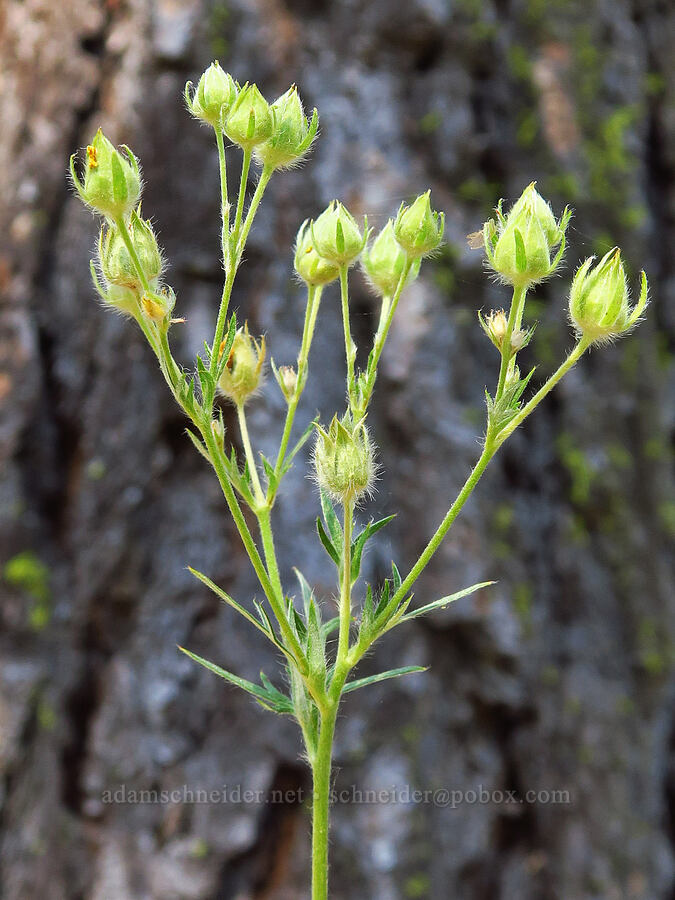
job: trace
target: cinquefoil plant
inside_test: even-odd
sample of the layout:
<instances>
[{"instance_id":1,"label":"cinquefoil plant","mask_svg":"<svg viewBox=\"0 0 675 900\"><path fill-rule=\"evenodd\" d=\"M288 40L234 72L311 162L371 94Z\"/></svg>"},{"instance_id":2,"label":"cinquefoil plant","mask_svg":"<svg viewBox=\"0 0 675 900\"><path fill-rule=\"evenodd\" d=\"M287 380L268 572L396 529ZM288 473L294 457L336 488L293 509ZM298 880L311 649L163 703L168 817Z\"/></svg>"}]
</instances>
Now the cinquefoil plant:
<instances>
[{"instance_id":1,"label":"cinquefoil plant","mask_svg":"<svg viewBox=\"0 0 675 900\"><path fill-rule=\"evenodd\" d=\"M317 111L308 121L295 86L270 105L253 83L240 86L214 62L194 87L186 85L185 98L191 114L214 130L220 165L224 284L213 335L191 372L183 369L173 358L169 340L176 297L163 278L163 258L152 228L141 212L142 182L139 163L129 148L117 149L99 130L87 148L81 173L71 157L72 181L83 202L102 218L97 257L90 265L94 284L104 303L134 319L145 335L172 394L190 422L188 433L196 449L212 466L265 598L244 606L201 572L192 573L276 646L284 661L286 690L279 689L261 672L261 683L251 683L184 649L193 660L252 695L267 710L294 717L300 726L313 778L312 898L327 898L330 776L334 732L341 696L382 680L421 671L420 666L404 667L359 680L349 677L363 656L386 632L488 585L477 584L414 608L411 591L498 449L590 346L616 338L636 325L648 299L644 272L639 299L631 308L620 252L612 249L596 266L590 258L577 271L570 290L569 315L578 340L567 358L530 399L525 398L532 372L522 377L516 357L531 339L533 329L522 326L527 292L557 270L564 252L569 209L558 219L532 183L506 215L500 206L478 235L496 276L514 289L511 306L478 319L500 355L495 392L486 394L487 419L480 458L418 559L404 577L393 563L391 576L378 590L367 584L357 603L354 594L366 542L392 519L392 515L356 529L353 515L360 500L371 491L376 473L375 446L366 421L381 357L402 292L417 277L423 260L437 250L443 238L444 216L432 210L429 191L406 206L375 236L338 201L299 228L294 255L295 270L307 287L307 303L296 367L270 365L288 406L276 459L255 454L247 428L246 409L260 389L266 352L265 338L256 339L227 310L254 216L274 172L295 165L307 154L318 131ZM314 440L312 460L322 515L316 521L317 534L335 570L339 602L336 616L330 617L300 572L298 605L279 575L271 518L280 484L306 441ZM312 421L293 446L291 442L297 408L308 378L310 351L324 289L335 281L339 289L345 340L347 406L324 425ZM349 275L358 261L381 302L379 322L364 372L355 369L356 347L350 330ZM229 202L224 137L243 151L238 195ZM226 433L218 397L236 408L244 459L240 459ZM259 168L255 191L247 204L247 184L252 164ZM257 521L257 534L251 533L244 510L247 506Z\"/></svg>"}]
</instances>

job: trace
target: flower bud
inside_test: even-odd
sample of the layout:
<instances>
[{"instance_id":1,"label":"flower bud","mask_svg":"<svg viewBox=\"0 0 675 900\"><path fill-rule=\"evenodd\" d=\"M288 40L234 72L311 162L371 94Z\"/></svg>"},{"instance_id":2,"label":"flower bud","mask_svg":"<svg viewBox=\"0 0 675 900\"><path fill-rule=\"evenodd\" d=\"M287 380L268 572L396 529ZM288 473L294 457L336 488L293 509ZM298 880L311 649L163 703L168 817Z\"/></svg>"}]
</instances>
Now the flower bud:
<instances>
[{"instance_id":1,"label":"flower bud","mask_svg":"<svg viewBox=\"0 0 675 900\"><path fill-rule=\"evenodd\" d=\"M255 146L265 142L273 135L274 121L270 107L256 85L247 83L240 91L226 119L224 129L227 136L236 144L246 150L252 150Z\"/></svg>"},{"instance_id":2,"label":"flower bud","mask_svg":"<svg viewBox=\"0 0 675 900\"><path fill-rule=\"evenodd\" d=\"M257 391L262 381L262 370L266 353L265 338L262 337L259 344L250 336L247 323L244 328L237 331L224 369L219 381L218 385L222 393L238 406L243 405L251 395Z\"/></svg>"},{"instance_id":3,"label":"flower bud","mask_svg":"<svg viewBox=\"0 0 675 900\"><path fill-rule=\"evenodd\" d=\"M394 224L394 232L397 241L409 257L415 259L430 255L440 246L443 237L445 220L444 214L433 211L430 204L430 190L416 199L412 205L408 206L401 205Z\"/></svg>"},{"instance_id":4,"label":"flower bud","mask_svg":"<svg viewBox=\"0 0 675 900\"><path fill-rule=\"evenodd\" d=\"M369 282L377 294L387 297L392 297L395 292L408 259L407 255L395 238L393 221L390 219L369 247L364 249L361 259L361 265ZM413 281L419 273L420 263L419 259L413 263L406 279L406 283Z\"/></svg>"},{"instance_id":5,"label":"flower bud","mask_svg":"<svg viewBox=\"0 0 675 900\"><path fill-rule=\"evenodd\" d=\"M97 212L113 220L127 217L138 203L141 192L141 180L138 162L128 147L124 147L123 156L99 129L87 149L87 161L84 174L84 182L80 181L75 169L75 154L70 159L70 172L75 187L83 202Z\"/></svg>"},{"instance_id":6,"label":"flower bud","mask_svg":"<svg viewBox=\"0 0 675 900\"><path fill-rule=\"evenodd\" d=\"M310 220L305 220L299 229L296 241L294 264L296 272L305 283L316 286L328 284L339 277L339 269L320 256L314 247Z\"/></svg>"},{"instance_id":7,"label":"flower bud","mask_svg":"<svg viewBox=\"0 0 675 900\"><path fill-rule=\"evenodd\" d=\"M298 381L298 376L294 366L282 366L277 369L272 360L272 366L275 377L287 402L291 401L295 395Z\"/></svg>"},{"instance_id":8,"label":"flower bud","mask_svg":"<svg viewBox=\"0 0 675 900\"><path fill-rule=\"evenodd\" d=\"M306 118L295 84L290 89L275 101L270 107L274 123L272 135L268 140L256 147L255 156L263 165L273 169L287 168L299 163L310 148L318 132L318 112L314 109L310 124Z\"/></svg>"},{"instance_id":9,"label":"flower bud","mask_svg":"<svg viewBox=\"0 0 675 900\"><path fill-rule=\"evenodd\" d=\"M138 313L138 307L139 299L137 293L125 287L113 284L110 284L105 296L105 302L123 314L136 316Z\"/></svg>"},{"instance_id":10,"label":"flower bud","mask_svg":"<svg viewBox=\"0 0 675 900\"><path fill-rule=\"evenodd\" d=\"M353 264L361 253L366 243L368 235L367 220L364 220L364 233L362 234L354 218L340 202L334 200L320 216L310 224L312 241L318 255L336 267Z\"/></svg>"},{"instance_id":11,"label":"flower bud","mask_svg":"<svg viewBox=\"0 0 675 900\"><path fill-rule=\"evenodd\" d=\"M317 482L323 490L335 499L345 504L356 501L365 494L371 491L376 475L376 469L374 448L363 419L354 423L348 413L341 421L335 415L327 432L317 424L318 433L314 449L314 463Z\"/></svg>"},{"instance_id":12,"label":"flower bud","mask_svg":"<svg viewBox=\"0 0 675 900\"><path fill-rule=\"evenodd\" d=\"M188 108L194 117L203 121L215 128L220 128L237 96L237 88L234 81L229 73L224 72L216 60L201 76L197 86L190 97L191 82L187 83L185 87L185 97Z\"/></svg>"},{"instance_id":13,"label":"flower bud","mask_svg":"<svg viewBox=\"0 0 675 900\"><path fill-rule=\"evenodd\" d=\"M493 311L485 318L480 311L478 315L481 326L496 348L501 352L508 328L508 321L504 310ZM517 328L512 331L510 341L512 354L521 350L529 343L534 333L534 327L528 330Z\"/></svg>"},{"instance_id":14,"label":"flower bud","mask_svg":"<svg viewBox=\"0 0 675 900\"><path fill-rule=\"evenodd\" d=\"M146 294L141 297L141 307L146 316L157 323L166 321L170 316L175 304L175 295L172 289L167 287L158 293Z\"/></svg>"},{"instance_id":15,"label":"flower bud","mask_svg":"<svg viewBox=\"0 0 675 900\"><path fill-rule=\"evenodd\" d=\"M618 248L612 248L593 269L594 257L587 259L577 271L573 279L569 301L570 318L579 335L598 343L609 341L627 331L636 324L647 303L648 291L647 279L644 270L641 276L641 291L639 301L631 308L624 268Z\"/></svg>"},{"instance_id":16,"label":"flower bud","mask_svg":"<svg viewBox=\"0 0 675 900\"><path fill-rule=\"evenodd\" d=\"M98 243L98 250L101 272L108 283L139 291L142 287L141 280L118 227L113 224L101 230ZM127 226L130 237L145 277L152 288L156 288L163 268L162 256L155 236L149 221L142 219L139 214L140 206L138 211L134 210Z\"/></svg>"},{"instance_id":17,"label":"flower bud","mask_svg":"<svg viewBox=\"0 0 675 900\"><path fill-rule=\"evenodd\" d=\"M490 265L505 282L520 287L527 287L544 279L553 273L561 260L565 244L565 232L572 211L566 209L560 221L556 221L550 206L538 193L532 183L527 187L506 218L501 214L501 205L497 209L497 222L490 220L485 225L483 234L486 251ZM559 244L559 249L552 261L551 254Z\"/></svg>"}]
</instances>

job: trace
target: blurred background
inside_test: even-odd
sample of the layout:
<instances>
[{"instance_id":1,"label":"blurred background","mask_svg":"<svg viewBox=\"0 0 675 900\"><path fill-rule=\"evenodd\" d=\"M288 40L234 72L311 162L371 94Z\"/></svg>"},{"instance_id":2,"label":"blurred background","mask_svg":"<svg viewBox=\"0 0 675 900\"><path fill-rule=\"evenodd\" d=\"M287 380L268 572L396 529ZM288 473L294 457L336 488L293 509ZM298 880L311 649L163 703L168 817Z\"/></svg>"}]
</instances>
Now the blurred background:
<instances>
[{"instance_id":1,"label":"blurred background","mask_svg":"<svg viewBox=\"0 0 675 900\"><path fill-rule=\"evenodd\" d=\"M378 583L394 561L407 570L441 518L476 457L484 420L484 388L496 381L497 359L475 316L508 303L507 291L491 282L464 236L480 228L499 196L513 201L532 179L559 214L567 202L575 208L564 274L538 289L525 316L540 323L525 359L543 381L572 344L564 305L571 272L583 258L621 244L634 282L641 267L649 271L652 303L637 334L589 355L502 450L415 591L419 603L489 578L496 586L390 635L360 667L361 676L398 665L423 664L430 671L347 697L337 731L336 788L399 792L399 802L341 803L334 810L331 895L337 900L532 900L673 900L675 779L673 393L675 321L675 126L672 4L662 0L146 0L3 0L0 17L0 894L8 900L243 900L307 898L309 852L308 780L294 723L271 715L177 653L177 643L253 680L262 668L279 683L278 662L263 640L186 572L192 564L246 603L257 590L212 474L194 451L139 330L97 306L88 273L97 227L66 184L67 159L100 126L141 155L147 182L143 209L159 229L184 324L172 331L177 356L188 365L211 331L220 289L217 160L210 132L188 118L180 93L215 58L240 81L255 80L270 100L296 82L308 107L319 107L322 135L303 170L275 176L254 228L234 301L280 365L295 360L305 299L292 277L291 245L300 222L338 197L379 227L399 204L431 186L434 206L447 212L447 247L406 293L385 354L370 421L384 467L378 493L360 517L400 512L364 561L365 579ZM289 477L275 513L285 585L294 591L291 565L298 565L330 606L332 570L313 530L318 501L303 458ZM301 416L329 418L343 403L343 350L337 296L333 287L324 297ZM273 380L250 410L254 442L268 451L279 439L284 404ZM405 802L404 789L536 793L534 803L479 802ZM366 348L378 310L357 272L352 279L355 338ZM220 790L222 802L132 802L136 791Z\"/></svg>"}]
</instances>

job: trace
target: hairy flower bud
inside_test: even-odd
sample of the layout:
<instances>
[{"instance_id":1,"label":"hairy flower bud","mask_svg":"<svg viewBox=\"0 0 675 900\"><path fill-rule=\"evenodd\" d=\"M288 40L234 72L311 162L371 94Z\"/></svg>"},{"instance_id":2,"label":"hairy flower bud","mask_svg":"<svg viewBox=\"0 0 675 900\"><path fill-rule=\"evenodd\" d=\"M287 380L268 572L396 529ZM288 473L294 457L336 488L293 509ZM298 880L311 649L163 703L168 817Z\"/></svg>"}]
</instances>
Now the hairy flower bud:
<instances>
[{"instance_id":1,"label":"hairy flower bud","mask_svg":"<svg viewBox=\"0 0 675 900\"><path fill-rule=\"evenodd\" d=\"M367 220L364 220L364 233L362 234L354 218L340 202L333 200L327 208L310 226L313 245L320 257L337 267L353 264L361 253L366 243L368 235Z\"/></svg>"},{"instance_id":2,"label":"hairy flower bud","mask_svg":"<svg viewBox=\"0 0 675 900\"><path fill-rule=\"evenodd\" d=\"M257 145L264 143L272 136L274 125L273 116L269 105L255 84L246 83L240 91L226 119L224 129L227 136L234 143L246 150L251 150Z\"/></svg>"},{"instance_id":3,"label":"hairy flower bud","mask_svg":"<svg viewBox=\"0 0 675 900\"><path fill-rule=\"evenodd\" d=\"M527 187L506 218L501 214L501 205L497 209L497 221L489 220L485 225L483 234L486 253L491 266L505 282L520 287L527 287L548 277L554 273L563 255L565 244L565 232L572 212L567 208L560 220L556 221L550 206L539 194L532 183ZM560 245L553 261L550 255Z\"/></svg>"},{"instance_id":4,"label":"hairy flower bud","mask_svg":"<svg viewBox=\"0 0 675 900\"><path fill-rule=\"evenodd\" d=\"M341 421L335 415L327 431L317 425L318 432L314 450L314 462L317 482L323 490L335 499L345 504L356 501L371 490L376 476L375 452L363 419L353 423L349 413Z\"/></svg>"},{"instance_id":5,"label":"hairy flower bud","mask_svg":"<svg viewBox=\"0 0 675 900\"><path fill-rule=\"evenodd\" d=\"M113 220L127 217L137 205L141 192L141 178L138 162L129 147L123 146L124 155L119 152L99 128L91 143L86 149L87 157L83 183L78 176L75 167L76 153L70 159L70 171L74 185L83 202L97 212Z\"/></svg>"},{"instance_id":6,"label":"hairy flower bud","mask_svg":"<svg viewBox=\"0 0 675 900\"><path fill-rule=\"evenodd\" d=\"M284 396L287 402L291 401L295 395L298 381L298 375L294 367L286 365L280 366L277 370L273 360L271 364L274 372L275 377Z\"/></svg>"},{"instance_id":7,"label":"hairy flower bud","mask_svg":"<svg viewBox=\"0 0 675 900\"><path fill-rule=\"evenodd\" d=\"M601 343L611 340L627 331L636 324L647 303L648 287L645 271L641 272L641 293L638 301L631 309L629 292L619 248L612 248L593 269L594 257L587 259L576 272L573 280L569 301L569 311L572 324L580 335L594 342Z\"/></svg>"},{"instance_id":8,"label":"hairy flower bud","mask_svg":"<svg viewBox=\"0 0 675 900\"><path fill-rule=\"evenodd\" d=\"M316 136L318 129L318 114L315 108L310 123L308 123L296 86L294 84L290 89L276 100L270 107L274 123L272 135L268 140L256 147L254 155L264 165L273 169L287 168L299 163L309 150Z\"/></svg>"},{"instance_id":9,"label":"hairy flower bud","mask_svg":"<svg viewBox=\"0 0 675 900\"><path fill-rule=\"evenodd\" d=\"M113 224L101 230L98 243L99 260L102 274L108 283L128 288L135 291L140 291L142 287L141 279L127 247L117 226ZM142 270L148 283L153 289L157 287L163 266L162 256L150 222L139 217L140 208L132 213L127 226L130 238L137 255Z\"/></svg>"},{"instance_id":10,"label":"hairy flower bud","mask_svg":"<svg viewBox=\"0 0 675 900\"><path fill-rule=\"evenodd\" d=\"M226 116L237 96L237 86L229 73L225 72L215 60L201 76L194 92L190 95L192 85L189 81L185 87L185 97L188 108L194 117L203 121L215 128L221 128Z\"/></svg>"},{"instance_id":11,"label":"hairy flower bud","mask_svg":"<svg viewBox=\"0 0 675 900\"><path fill-rule=\"evenodd\" d=\"M366 275L368 281L377 293L386 297L391 297L395 292L408 260L407 255L395 238L393 221L390 219L371 244L364 249L361 259L361 265ZM413 263L407 276L406 283L413 281L418 275L421 261L417 259Z\"/></svg>"},{"instance_id":12,"label":"hairy flower bud","mask_svg":"<svg viewBox=\"0 0 675 900\"><path fill-rule=\"evenodd\" d=\"M266 354L265 337L260 338L260 344L250 336L247 323L243 329L238 329L224 369L219 381L218 385L222 393L238 406L242 405L259 389L262 379L262 370Z\"/></svg>"},{"instance_id":13,"label":"hairy flower bud","mask_svg":"<svg viewBox=\"0 0 675 900\"><path fill-rule=\"evenodd\" d=\"M310 220L305 220L298 231L295 250L294 267L299 276L306 284L316 286L328 284L339 277L339 272L338 268L318 255L314 245Z\"/></svg>"},{"instance_id":14,"label":"hairy flower bud","mask_svg":"<svg viewBox=\"0 0 675 900\"><path fill-rule=\"evenodd\" d=\"M409 258L416 259L432 254L441 244L444 232L445 217L443 213L438 213L432 210L430 202L430 190L421 195L409 206L401 205L393 226L396 239Z\"/></svg>"}]
</instances>

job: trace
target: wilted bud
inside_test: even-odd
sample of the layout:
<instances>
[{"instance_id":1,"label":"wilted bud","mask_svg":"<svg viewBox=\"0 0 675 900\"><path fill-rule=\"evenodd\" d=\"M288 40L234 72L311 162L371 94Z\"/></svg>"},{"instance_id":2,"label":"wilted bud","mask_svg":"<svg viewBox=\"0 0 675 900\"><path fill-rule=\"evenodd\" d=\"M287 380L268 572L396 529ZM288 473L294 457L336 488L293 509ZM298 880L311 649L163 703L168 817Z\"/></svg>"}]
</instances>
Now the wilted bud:
<instances>
[{"instance_id":1,"label":"wilted bud","mask_svg":"<svg viewBox=\"0 0 675 900\"><path fill-rule=\"evenodd\" d=\"M641 291L639 301L631 309L629 292L619 248L612 248L592 270L594 257L587 259L577 271L573 280L569 302L570 318L579 335L599 343L608 341L627 331L636 324L647 303L648 287L645 271L641 272Z\"/></svg>"},{"instance_id":2,"label":"wilted bud","mask_svg":"<svg viewBox=\"0 0 675 900\"><path fill-rule=\"evenodd\" d=\"M262 337L259 344L250 336L247 324L237 331L223 373L220 378L218 385L222 393L238 406L243 405L250 396L256 392L262 382L262 370L266 353L265 338Z\"/></svg>"},{"instance_id":3,"label":"wilted bud","mask_svg":"<svg viewBox=\"0 0 675 900\"><path fill-rule=\"evenodd\" d=\"M268 140L256 147L255 156L264 165L272 169L287 168L299 163L310 148L316 136L318 128L318 112L314 109L310 124L304 114L304 110L295 85L294 85L270 106L274 124L272 135Z\"/></svg>"},{"instance_id":4,"label":"wilted bud","mask_svg":"<svg viewBox=\"0 0 675 900\"><path fill-rule=\"evenodd\" d=\"M192 86L189 81L185 87L185 97L188 108L192 115L215 128L220 128L237 96L237 86L229 73L224 72L216 60L201 76L196 89L190 97L190 91Z\"/></svg>"},{"instance_id":5,"label":"wilted bud","mask_svg":"<svg viewBox=\"0 0 675 900\"><path fill-rule=\"evenodd\" d=\"M141 297L141 307L146 316L156 323L163 322L169 319L175 305L175 295L172 289L167 287L158 293L146 294Z\"/></svg>"},{"instance_id":6,"label":"wilted bud","mask_svg":"<svg viewBox=\"0 0 675 900\"><path fill-rule=\"evenodd\" d=\"M354 218L340 202L334 200L320 216L310 224L313 245L320 257L337 267L354 263L364 248L368 235L367 220L364 221L364 233L362 234Z\"/></svg>"},{"instance_id":7,"label":"wilted bud","mask_svg":"<svg viewBox=\"0 0 675 900\"><path fill-rule=\"evenodd\" d=\"M508 328L508 322L506 312L502 309L497 311L493 311L485 318L480 311L478 315L481 326L496 348L501 352ZM530 341L534 332L534 327L528 330L517 328L512 331L510 342L512 354L524 348Z\"/></svg>"},{"instance_id":8,"label":"wilted bud","mask_svg":"<svg viewBox=\"0 0 675 900\"><path fill-rule=\"evenodd\" d=\"M87 157L83 182L78 178L75 168L76 153L70 159L70 171L74 185L84 203L101 214L113 220L127 217L137 205L141 192L141 180L138 162L128 147L124 147L123 156L99 129L86 151Z\"/></svg>"},{"instance_id":9,"label":"wilted bud","mask_svg":"<svg viewBox=\"0 0 675 900\"><path fill-rule=\"evenodd\" d=\"M527 187L506 218L501 213L501 208L497 208L497 222L491 220L486 223L483 234L487 256L492 267L504 281L515 286L525 287L540 281L554 273L564 253L564 238L571 211L566 209L560 221L556 221L550 206L539 194L532 183ZM551 254L559 244L559 250L552 261Z\"/></svg>"},{"instance_id":10,"label":"wilted bud","mask_svg":"<svg viewBox=\"0 0 675 900\"><path fill-rule=\"evenodd\" d=\"M327 284L339 277L339 272L338 268L318 255L314 245L310 220L305 220L298 231L296 242L294 262L295 270L303 281L309 285L319 286Z\"/></svg>"},{"instance_id":11,"label":"wilted bud","mask_svg":"<svg viewBox=\"0 0 675 900\"><path fill-rule=\"evenodd\" d=\"M401 205L394 224L394 231L396 239L408 256L414 260L432 254L441 244L444 232L444 214L433 211L430 204L430 190L416 199L412 205L408 206Z\"/></svg>"},{"instance_id":12,"label":"wilted bud","mask_svg":"<svg viewBox=\"0 0 675 900\"><path fill-rule=\"evenodd\" d=\"M117 226L113 224L101 230L98 243L98 250L101 272L108 283L139 291L142 287L142 283L128 249ZM133 212L127 226L130 238L137 255L142 271L151 287L156 289L163 266L162 256L150 223L139 216L140 209Z\"/></svg>"},{"instance_id":13,"label":"wilted bud","mask_svg":"<svg viewBox=\"0 0 675 900\"><path fill-rule=\"evenodd\" d=\"M395 238L393 221L390 219L369 247L364 249L361 259L361 265L369 282L377 293L386 297L391 297L395 292L404 269L408 261L407 255ZM419 273L420 263L419 258L412 265L405 282L409 283L415 279Z\"/></svg>"},{"instance_id":14,"label":"wilted bud","mask_svg":"<svg viewBox=\"0 0 675 900\"><path fill-rule=\"evenodd\" d=\"M282 366L277 369L272 360L272 367L277 381L285 398L289 402L295 396L298 379L297 372L293 366Z\"/></svg>"},{"instance_id":15,"label":"wilted bud","mask_svg":"<svg viewBox=\"0 0 675 900\"><path fill-rule=\"evenodd\" d=\"M274 123L270 107L256 85L247 83L240 91L226 119L224 131L230 140L244 149L251 150L256 146L268 140L273 133Z\"/></svg>"},{"instance_id":16,"label":"wilted bud","mask_svg":"<svg viewBox=\"0 0 675 900\"><path fill-rule=\"evenodd\" d=\"M318 433L314 449L314 461L317 482L324 491L344 504L356 501L371 490L376 476L376 469L374 448L362 418L354 424L348 413L341 421L335 415L327 432L317 425Z\"/></svg>"}]
</instances>

